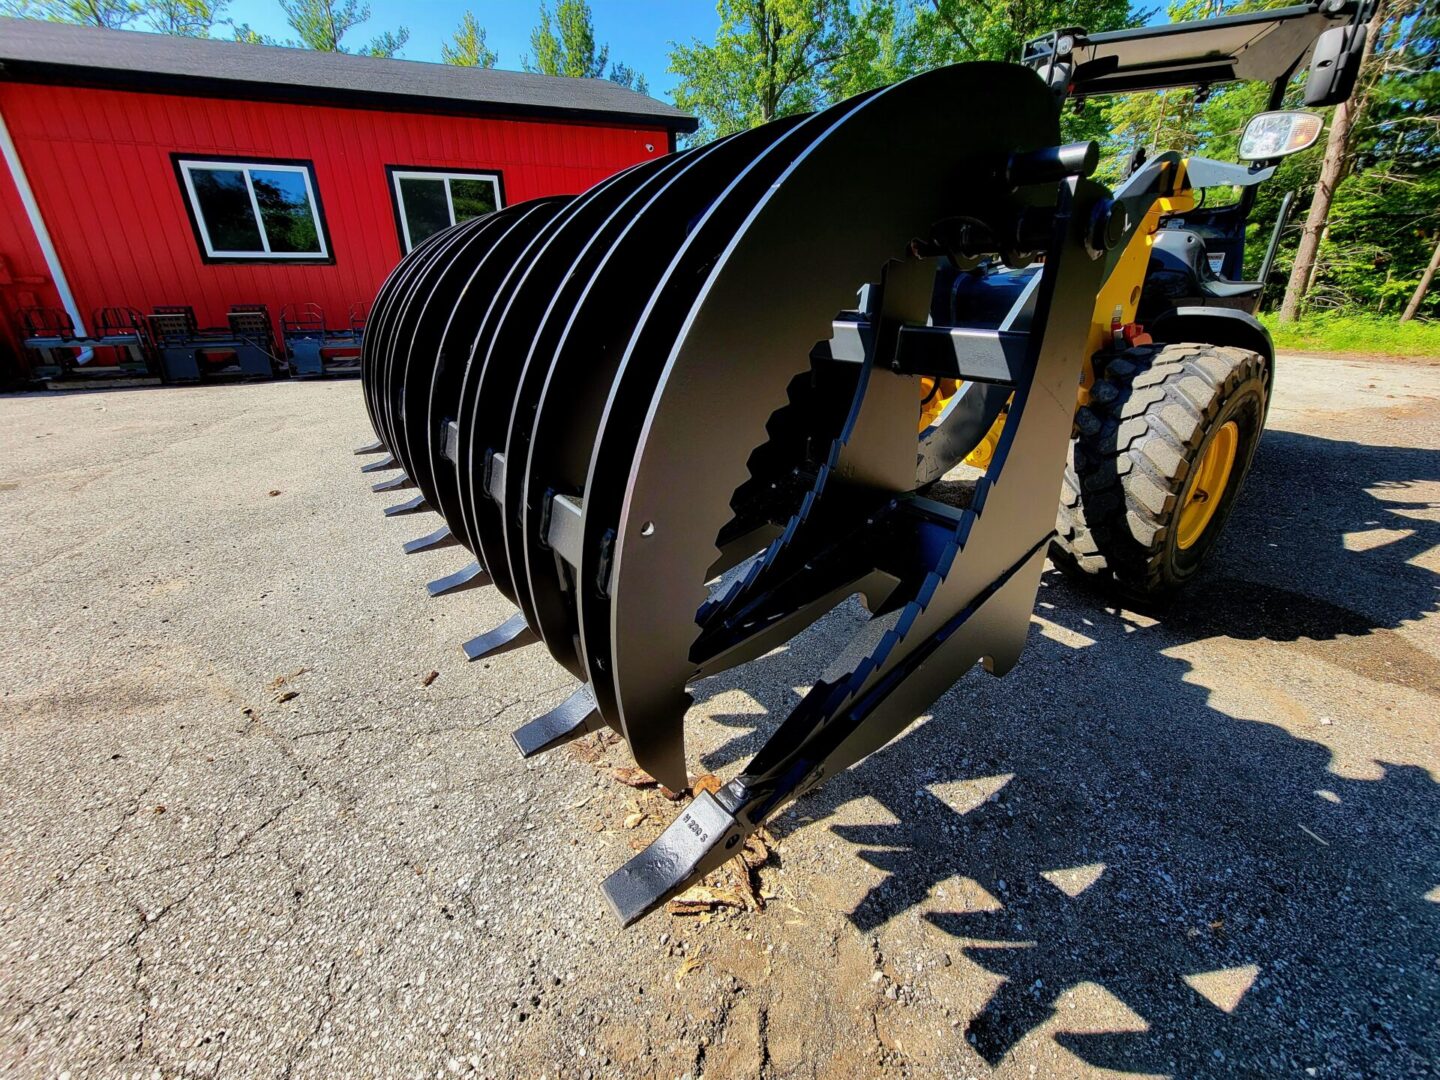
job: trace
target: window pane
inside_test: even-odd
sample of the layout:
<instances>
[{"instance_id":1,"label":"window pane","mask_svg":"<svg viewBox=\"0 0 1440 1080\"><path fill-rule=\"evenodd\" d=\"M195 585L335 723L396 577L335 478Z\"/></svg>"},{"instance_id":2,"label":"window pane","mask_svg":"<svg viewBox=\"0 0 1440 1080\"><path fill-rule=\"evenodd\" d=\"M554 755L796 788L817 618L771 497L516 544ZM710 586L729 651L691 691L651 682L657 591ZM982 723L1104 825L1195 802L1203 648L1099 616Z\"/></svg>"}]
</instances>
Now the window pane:
<instances>
[{"instance_id":1,"label":"window pane","mask_svg":"<svg viewBox=\"0 0 1440 1080\"><path fill-rule=\"evenodd\" d=\"M238 170L192 169L190 175L202 216L213 248L217 251L261 252L263 247L243 173Z\"/></svg>"},{"instance_id":2,"label":"window pane","mask_svg":"<svg viewBox=\"0 0 1440 1080\"><path fill-rule=\"evenodd\" d=\"M400 181L401 201L411 245L417 245L431 235L451 225L443 178L405 178Z\"/></svg>"},{"instance_id":3,"label":"window pane","mask_svg":"<svg viewBox=\"0 0 1440 1080\"><path fill-rule=\"evenodd\" d=\"M271 251L279 253L320 253L321 249L315 218L303 174L295 171L251 169L251 179Z\"/></svg>"},{"instance_id":4,"label":"window pane","mask_svg":"<svg viewBox=\"0 0 1440 1080\"><path fill-rule=\"evenodd\" d=\"M452 199L456 223L493 212L496 208L495 203L495 186L490 180L454 178L450 182Z\"/></svg>"}]
</instances>

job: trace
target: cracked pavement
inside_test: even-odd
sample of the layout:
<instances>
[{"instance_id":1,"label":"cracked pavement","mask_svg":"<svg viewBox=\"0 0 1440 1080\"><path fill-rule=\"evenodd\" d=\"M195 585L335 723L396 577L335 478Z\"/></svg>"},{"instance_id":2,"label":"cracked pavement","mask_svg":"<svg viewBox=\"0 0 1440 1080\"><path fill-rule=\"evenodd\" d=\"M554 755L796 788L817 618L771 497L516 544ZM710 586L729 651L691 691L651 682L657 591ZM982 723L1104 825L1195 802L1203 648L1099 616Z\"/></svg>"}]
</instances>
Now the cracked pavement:
<instances>
[{"instance_id":1,"label":"cracked pavement","mask_svg":"<svg viewBox=\"0 0 1440 1080\"><path fill-rule=\"evenodd\" d=\"M526 764L515 755L509 730L564 699L572 682L537 646L467 665L458 643L512 613L487 587L429 600L422 585L465 563L458 547L402 556L399 544L434 528L433 515L380 516L410 493L373 494L350 450L369 437L357 383L267 384L0 396L0 1069L13 1076L1017 1076L1425 1076L1440 1055L1440 364L1287 359L1257 466L1203 587L1162 619L1127 611L1047 573L1025 658L1005 680L970 672L905 736L775 819L778 854L761 872L767 909L702 918L661 913L623 932L605 908L597 882L674 816L675 806L613 780L624 749L589 741ZM689 740L692 768L732 776L863 617L847 603L779 652L697 686Z\"/></svg>"}]
</instances>

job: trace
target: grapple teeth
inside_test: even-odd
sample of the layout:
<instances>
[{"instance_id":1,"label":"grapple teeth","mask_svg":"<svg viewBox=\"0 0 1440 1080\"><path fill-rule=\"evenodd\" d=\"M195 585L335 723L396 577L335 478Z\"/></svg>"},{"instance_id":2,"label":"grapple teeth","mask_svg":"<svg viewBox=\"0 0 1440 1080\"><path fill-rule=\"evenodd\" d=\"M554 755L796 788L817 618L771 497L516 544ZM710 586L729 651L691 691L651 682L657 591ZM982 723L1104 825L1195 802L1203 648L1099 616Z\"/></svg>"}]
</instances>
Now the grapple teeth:
<instances>
[{"instance_id":1,"label":"grapple teeth","mask_svg":"<svg viewBox=\"0 0 1440 1080\"><path fill-rule=\"evenodd\" d=\"M606 878L602 884L603 893L623 926L631 925L717 868L733 855L748 832L710 793L702 791L655 841Z\"/></svg>"},{"instance_id":2,"label":"grapple teeth","mask_svg":"<svg viewBox=\"0 0 1440 1080\"><path fill-rule=\"evenodd\" d=\"M406 554L410 554L442 547L450 546L459 543L447 524L428 534L402 544L402 551Z\"/></svg>"},{"instance_id":3,"label":"grapple teeth","mask_svg":"<svg viewBox=\"0 0 1440 1080\"><path fill-rule=\"evenodd\" d=\"M360 471L363 473L371 473L396 469L401 467L393 455L389 455L378 461L372 462L362 466Z\"/></svg>"},{"instance_id":4,"label":"grapple teeth","mask_svg":"<svg viewBox=\"0 0 1440 1080\"><path fill-rule=\"evenodd\" d=\"M533 643L539 639L526 623L522 613L517 613L493 629L464 642L461 647L467 659L472 661L514 650Z\"/></svg>"},{"instance_id":5,"label":"grapple teeth","mask_svg":"<svg viewBox=\"0 0 1440 1080\"><path fill-rule=\"evenodd\" d=\"M371 486L372 492L382 492L412 488L416 486L413 480L403 473L398 476L389 480L377 482Z\"/></svg>"},{"instance_id":6,"label":"grapple teeth","mask_svg":"<svg viewBox=\"0 0 1440 1080\"><path fill-rule=\"evenodd\" d=\"M357 456L386 452L386 448L383 442L378 439L372 442L358 447L351 452Z\"/></svg>"},{"instance_id":7,"label":"grapple teeth","mask_svg":"<svg viewBox=\"0 0 1440 1080\"><path fill-rule=\"evenodd\" d=\"M604 721L598 710L593 693L588 686L582 686L563 702L548 712L533 719L511 733L522 759L538 755L604 727Z\"/></svg>"},{"instance_id":8,"label":"grapple teeth","mask_svg":"<svg viewBox=\"0 0 1440 1080\"><path fill-rule=\"evenodd\" d=\"M1003 671L1022 647L1053 518L1095 295L1111 262L1088 247L1106 192L1078 175L1017 183L1008 166L1013 153L1055 146L1060 132L1050 92L1032 73L1010 65L954 66L628 169L575 197L522 203L436 234L404 258L377 295L361 356L366 405L376 432L420 494L386 514L435 508L446 526L404 547L406 552L459 541L477 560L428 586L432 596L489 580L518 611L461 647L472 661L537 641L583 684L568 700L513 733L525 758L606 726L624 736L637 764L677 791L688 784L683 730L691 682L773 650L857 592L873 616L739 775L717 793L698 795L656 842L607 879L603 890L620 920L629 925L715 868L775 809L895 736L977 659ZM954 306L934 239L963 219L969 236L1016 237L1040 220L1043 261L1021 269L1005 317ZM1008 400L1004 434L968 508L945 507L918 494L981 440ZM922 412L921 382L942 374L966 384L940 412ZM975 110L977 100L1006 102L1006 109Z\"/></svg>"},{"instance_id":9,"label":"grapple teeth","mask_svg":"<svg viewBox=\"0 0 1440 1080\"><path fill-rule=\"evenodd\" d=\"M429 595L435 597L483 585L489 581L488 576L477 561L473 561L461 569L453 573L428 582L426 587Z\"/></svg>"},{"instance_id":10,"label":"grapple teeth","mask_svg":"<svg viewBox=\"0 0 1440 1080\"><path fill-rule=\"evenodd\" d=\"M405 502L385 508L383 512L385 516L390 517L418 512L430 509L429 505L422 493Z\"/></svg>"}]
</instances>

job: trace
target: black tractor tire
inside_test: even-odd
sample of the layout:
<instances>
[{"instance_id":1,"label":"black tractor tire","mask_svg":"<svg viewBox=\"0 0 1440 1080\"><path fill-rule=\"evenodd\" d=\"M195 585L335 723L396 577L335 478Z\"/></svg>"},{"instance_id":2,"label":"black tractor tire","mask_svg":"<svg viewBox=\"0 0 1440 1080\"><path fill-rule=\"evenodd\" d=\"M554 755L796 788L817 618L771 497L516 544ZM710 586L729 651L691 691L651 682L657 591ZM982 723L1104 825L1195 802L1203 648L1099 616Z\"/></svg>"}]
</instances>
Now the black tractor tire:
<instances>
[{"instance_id":1,"label":"black tractor tire","mask_svg":"<svg viewBox=\"0 0 1440 1080\"><path fill-rule=\"evenodd\" d=\"M1052 555L1062 570L1118 588L1123 597L1163 603L1193 577L1220 535L1258 448L1268 404L1269 372L1265 357L1242 348L1197 344L1155 344L1134 347L1112 358L1097 375L1088 405L1078 409L1064 477ZM1185 548L1180 545L1179 514L1189 490L1187 480L1220 429L1233 420L1239 433L1234 462L1211 519Z\"/></svg>"}]
</instances>

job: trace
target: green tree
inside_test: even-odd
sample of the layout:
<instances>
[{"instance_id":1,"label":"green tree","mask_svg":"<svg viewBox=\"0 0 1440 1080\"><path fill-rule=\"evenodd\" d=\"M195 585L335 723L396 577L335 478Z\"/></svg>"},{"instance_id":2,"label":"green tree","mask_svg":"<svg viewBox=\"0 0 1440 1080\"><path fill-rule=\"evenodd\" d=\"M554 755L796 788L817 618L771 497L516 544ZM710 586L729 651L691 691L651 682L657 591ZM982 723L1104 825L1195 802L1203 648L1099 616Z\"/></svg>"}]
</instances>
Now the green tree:
<instances>
[{"instance_id":1,"label":"green tree","mask_svg":"<svg viewBox=\"0 0 1440 1080\"><path fill-rule=\"evenodd\" d=\"M1335 193L1346 178L1353 162L1352 153L1354 142L1370 91L1377 81L1380 41L1389 19L1396 11L1396 5L1387 6L1386 0L1382 0L1376 6L1367 28L1366 51L1359 78L1350 98L1334 107L1328 119L1328 132L1323 160L1310 203L1279 312L1280 322L1296 321L1319 266L1319 248L1326 231Z\"/></svg>"},{"instance_id":2,"label":"green tree","mask_svg":"<svg viewBox=\"0 0 1440 1080\"><path fill-rule=\"evenodd\" d=\"M279 0L288 22L299 38L298 45L315 51L334 52L357 52L363 55L392 58L408 41L409 31L404 26L393 32L384 31L358 50L353 50L341 43L347 32L370 18L370 4L354 0Z\"/></svg>"},{"instance_id":3,"label":"green tree","mask_svg":"<svg viewBox=\"0 0 1440 1080\"><path fill-rule=\"evenodd\" d=\"M522 58L524 70L548 75L584 78L607 78L612 82L643 94L649 92L648 82L642 74L627 64L609 61L609 46L597 43L591 8L584 0L559 0L553 14L544 2L540 8L540 21L530 36L533 55Z\"/></svg>"},{"instance_id":4,"label":"green tree","mask_svg":"<svg viewBox=\"0 0 1440 1080\"><path fill-rule=\"evenodd\" d=\"M275 45L280 44L273 38L255 31L248 23L231 24L233 38L237 43L253 45Z\"/></svg>"},{"instance_id":5,"label":"green tree","mask_svg":"<svg viewBox=\"0 0 1440 1080\"><path fill-rule=\"evenodd\" d=\"M441 45L442 60L447 64L458 66L493 68L498 60L498 54L487 46L485 29L479 25L473 13L467 9L462 15L461 22L450 41Z\"/></svg>"},{"instance_id":6,"label":"green tree","mask_svg":"<svg viewBox=\"0 0 1440 1080\"><path fill-rule=\"evenodd\" d=\"M649 90L648 82L643 75L628 65L618 62L613 64L608 77L610 81L642 94L648 94Z\"/></svg>"},{"instance_id":7,"label":"green tree","mask_svg":"<svg viewBox=\"0 0 1440 1080\"><path fill-rule=\"evenodd\" d=\"M142 4L135 0L5 0L0 6L0 14L113 29L123 29L134 23L142 13Z\"/></svg>"},{"instance_id":8,"label":"green tree","mask_svg":"<svg viewBox=\"0 0 1440 1080\"><path fill-rule=\"evenodd\" d=\"M1440 9L1413 3L1398 8L1380 36L1373 67L1375 74L1354 125L1345 175L1335 190L1316 253L1306 302L1316 308L1357 307L1403 315L1414 300L1413 314L1440 314L1440 303L1421 286L1440 237Z\"/></svg>"},{"instance_id":9,"label":"green tree","mask_svg":"<svg viewBox=\"0 0 1440 1080\"><path fill-rule=\"evenodd\" d=\"M231 0L0 0L0 14L115 29L138 28L174 36L209 37L213 27L227 22L220 17Z\"/></svg>"},{"instance_id":10,"label":"green tree","mask_svg":"<svg viewBox=\"0 0 1440 1080\"><path fill-rule=\"evenodd\" d=\"M609 55L608 45L597 46L590 6L583 0L560 0L553 15L543 2L540 8L540 22L531 35L531 46L534 52L533 58L527 56L523 63L525 70L548 75L598 79L604 75Z\"/></svg>"},{"instance_id":11,"label":"green tree","mask_svg":"<svg viewBox=\"0 0 1440 1080\"><path fill-rule=\"evenodd\" d=\"M145 27L155 32L184 37L209 37L213 26L218 22L229 0L149 0L145 5L142 22Z\"/></svg>"},{"instance_id":12,"label":"green tree","mask_svg":"<svg viewBox=\"0 0 1440 1080\"><path fill-rule=\"evenodd\" d=\"M917 3L906 38L909 68L922 71L945 64L980 59L1019 62L1025 42L1059 27L1080 26L1093 33L1140 24L1147 13L1132 10L1130 0L933 0Z\"/></svg>"},{"instance_id":13,"label":"green tree","mask_svg":"<svg viewBox=\"0 0 1440 1080\"><path fill-rule=\"evenodd\" d=\"M840 66L849 49L854 48L856 17L846 0L719 0L720 25L712 45L693 40L689 45L672 45L669 70L681 78L673 97L677 106L695 115L701 124L695 141L703 141L788 115L810 111L823 104L837 85L858 86L864 74L855 64Z\"/></svg>"},{"instance_id":14,"label":"green tree","mask_svg":"<svg viewBox=\"0 0 1440 1080\"><path fill-rule=\"evenodd\" d=\"M1019 60L1024 42L1054 27L1082 25L1093 31L1116 29L1140 21L1127 0L859 0L719 0L720 27L713 43L672 44L670 70L681 77L674 102L701 119L701 141L786 115L807 111L945 64L974 60ZM1103 120L1093 111L1066 119L1066 137L1077 138L1102 131Z\"/></svg>"},{"instance_id":15,"label":"green tree","mask_svg":"<svg viewBox=\"0 0 1440 1080\"><path fill-rule=\"evenodd\" d=\"M918 71L909 53L908 35L913 32L913 21L907 17L908 9L898 8L894 0L865 0L845 28L845 47L840 49L823 80L824 94L830 100L840 100L899 81Z\"/></svg>"}]
</instances>

